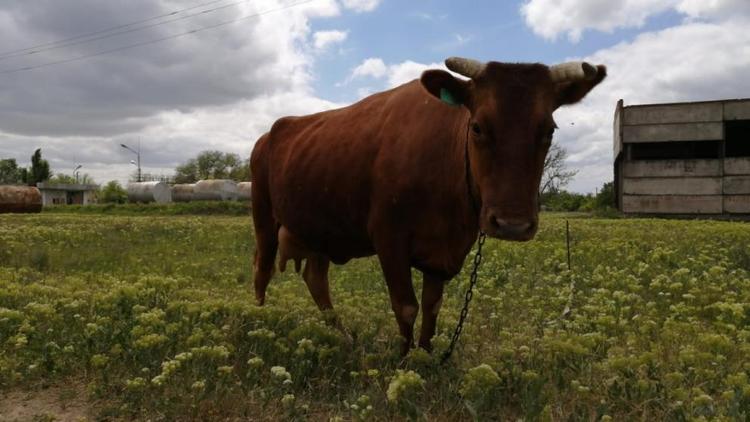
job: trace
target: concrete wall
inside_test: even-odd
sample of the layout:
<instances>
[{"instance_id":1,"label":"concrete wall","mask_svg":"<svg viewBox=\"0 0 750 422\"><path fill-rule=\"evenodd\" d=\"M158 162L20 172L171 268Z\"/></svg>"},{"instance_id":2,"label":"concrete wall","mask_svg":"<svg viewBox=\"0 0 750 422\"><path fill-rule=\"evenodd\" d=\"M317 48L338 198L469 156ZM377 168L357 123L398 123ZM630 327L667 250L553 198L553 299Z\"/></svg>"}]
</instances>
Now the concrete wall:
<instances>
[{"instance_id":1,"label":"concrete wall","mask_svg":"<svg viewBox=\"0 0 750 422\"><path fill-rule=\"evenodd\" d=\"M623 142L628 143L660 142L679 141L700 141L723 140L723 123L719 122L709 122L707 123L656 124L630 126L626 125L623 128Z\"/></svg>"},{"instance_id":2,"label":"concrete wall","mask_svg":"<svg viewBox=\"0 0 750 422\"><path fill-rule=\"evenodd\" d=\"M750 120L750 100L732 100L696 103L648 105L623 107L619 101L615 113L614 142L615 158L621 153L622 159L614 165L619 166L618 201L621 210L626 213L667 214L750 214L750 157L707 159L632 160L629 151L629 144L683 141L724 141L724 122L728 120Z\"/></svg>"},{"instance_id":3,"label":"concrete wall","mask_svg":"<svg viewBox=\"0 0 750 422\"><path fill-rule=\"evenodd\" d=\"M43 206L62 205L67 205L67 193L64 191L52 191L46 190L42 192L42 200Z\"/></svg>"}]
</instances>

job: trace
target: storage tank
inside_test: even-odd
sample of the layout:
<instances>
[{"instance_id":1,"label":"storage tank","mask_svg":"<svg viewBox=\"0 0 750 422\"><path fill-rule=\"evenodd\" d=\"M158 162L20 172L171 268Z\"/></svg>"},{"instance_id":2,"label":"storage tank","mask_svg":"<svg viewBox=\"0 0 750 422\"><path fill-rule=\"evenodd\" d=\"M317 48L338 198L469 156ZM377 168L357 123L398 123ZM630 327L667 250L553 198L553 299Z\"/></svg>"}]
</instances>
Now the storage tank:
<instances>
[{"instance_id":1,"label":"storage tank","mask_svg":"<svg viewBox=\"0 0 750 422\"><path fill-rule=\"evenodd\" d=\"M172 186L172 200L175 202L189 202L193 200L195 184L177 184Z\"/></svg>"},{"instance_id":2,"label":"storage tank","mask_svg":"<svg viewBox=\"0 0 750 422\"><path fill-rule=\"evenodd\" d=\"M231 200L236 200L238 196L238 192L237 183L231 180L216 179L218 180L201 180L196 183L193 190L193 200L214 200L218 201Z\"/></svg>"},{"instance_id":3,"label":"storage tank","mask_svg":"<svg viewBox=\"0 0 750 422\"><path fill-rule=\"evenodd\" d=\"M140 202L147 203L151 202L162 203L167 203L172 202L171 188L166 183L159 181L153 181L149 182L130 183L127 188L128 194L128 198L130 202Z\"/></svg>"},{"instance_id":4,"label":"storage tank","mask_svg":"<svg viewBox=\"0 0 750 422\"><path fill-rule=\"evenodd\" d=\"M238 188L238 199L242 201L251 201L251 187L252 183L250 182L241 182L237 184Z\"/></svg>"},{"instance_id":5,"label":"storage tank","mask_svg":"<svg viewBox=\"0 0 750 422\"><path fill-rule=\"evenodd\" d=\"M42 209L42 197L38 188L26 186L4 185L0 185L0 213L39 213Z\"/></svg>"}]
</instances>

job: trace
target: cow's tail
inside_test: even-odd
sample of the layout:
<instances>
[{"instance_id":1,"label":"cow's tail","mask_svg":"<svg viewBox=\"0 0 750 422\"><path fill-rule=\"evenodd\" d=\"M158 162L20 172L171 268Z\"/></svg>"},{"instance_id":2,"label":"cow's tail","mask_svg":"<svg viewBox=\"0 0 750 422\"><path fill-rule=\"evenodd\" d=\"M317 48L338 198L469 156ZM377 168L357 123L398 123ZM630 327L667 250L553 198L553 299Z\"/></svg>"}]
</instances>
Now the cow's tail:
<instances>
[{"instance_id":1,"label":"cow's tail","mask_svg":"<svg viewBox=\"0 0 750 422\"><path fill-rule=\"evenodd\" d=\"M257 140L252 153L250 163L252 172L252 189L251 193L252 201L252 213L255 232L255 238L256 244L254 262L254 285L256 300L260 306L264 303L267 286L273 276L278 245L278 225L273 216L269 180L269 134L266 133Z\"/></svg>"}]
</instances>

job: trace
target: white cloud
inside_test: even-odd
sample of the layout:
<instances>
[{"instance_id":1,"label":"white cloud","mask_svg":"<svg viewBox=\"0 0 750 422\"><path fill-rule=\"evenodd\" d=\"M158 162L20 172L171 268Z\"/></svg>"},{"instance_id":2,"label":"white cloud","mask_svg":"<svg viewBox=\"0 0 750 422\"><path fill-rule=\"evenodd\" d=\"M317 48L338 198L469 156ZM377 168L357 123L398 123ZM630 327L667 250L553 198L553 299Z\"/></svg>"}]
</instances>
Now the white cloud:
<instances>
[{"instance_id":1,"label":"white cloud","mask_svg":"<svg viewBox=\"0 0 750 422\"><path fill-rule=\"evenodd\" d=\"M436 69L440 68L446 70L445 66L439 63L423 64L409 60L400 63L388 66L388 77L387 79L389 87L394 87L410 81L414 79L419 78L424 71L430 69Z\"/></svg>"},{"instance_id":2,"label":"white cloud","mask_svg":"<svg viewBox=\"0 0 750 422\"><path fill-rule=\"evenodd\" d=\"M722 19L727 18L746 17L750 16L750 3L746 0L681 0L677 6L677 10L692 18L715 18Z\"/></svg>"},{"instance_id":3,"label":"white cloud","mask_svg":"<svg viewBox=\"0 0 750 422\"><path fill-rule=\"evenodd\" d=\"M385 80L385 88L391 88L420 77L422 72L429 69L440 69L447 70L443 64L437 63L424 64L408 60L396 64L388 65L380 58L368 58L353 69L346 83L358 78L369 77Z\"/></svg>"},{"instance_id":4,"label":"white cloud","mask_svg":"<svg viewBox=\"0 0 750 422\"><path fill-rule=\"evenodd\" d=\"M368 58L359 65L355 67L352 71L350 79L358 78L367 76L375 78L381 78L386 75L388 69L382 59L378 58Z\"/></svg>"},{"instance_id":5,"label":"white cloud","mask_svg":"<svg viewBox=\"0 0 750 422\"><path fill-rule=\"evenodd\" d=\"M554 115L560 127L555 142L560 142L570 151L569 164L580 171L570 188L579 191L591 191L613 177L612 118L617 99L623 98L626 105L633 104L708 100L728 98L750 97L750 36L750 31L746 31L747 23L737 22L708 23L704 22L689 22L682 25L656 32L642 34L633 41L599 51L584 59L593 63L602 63L608 66L608 78L579 104L562 108Z\"/></svg>"},{"instance_id":6,"label":"white cloud","mask_svg":"<svg viewBox=\"0 0 750 422\"><path fill-rule=\"evenodd\" d=\"M530 0L522 5L521 12L525 19L527 24L536 34L548 39L554 40L562 33L566 33L570 41L576 42L580 40L582 33L585 29L595 29L601 31L610 32L616 28L642 26L650 15L667 10L675 5L678 0L623 0L614 2L597 0Z\"/></svg>"},{"instance_id":7,"label":"white cloud","mask_svg":"<svg viewBox=\"0 0 750 422\"><path fill-rule=\"evenodd\" d=\"M353 10L359 13L364 12L368 12L374 10L379 4L381 0L342 0L342 4L343 4L345 8Z\"/></svg>"},{"instance_id":8,"label":"white cloud","mask_svg":"<svg viewBox=\"0 0 750 422\"><path fill-rule=\"evenodd\" d=\"M326 31L318 31L313 34L313 43L314 47L318 50L323 50L332 45L340 43L346 40L348 36L348 31L332 30L328 30Z\"/></svg>"},{"instance_id":9,"label":"white cloud","mask_svg":"<svg viewBox=\"0 0 750 422\"><path fill-rule=\"evenodd\" d=\"M648 17L670 10L674 10L691 18L725 18L750 15L750 3L746 0L623 0L612 2L597 0L527 0L521 7L521 13L524 17L527 25L538 35L554 41L560 34L566 34L570 41L575 42L580 40L584 31L588 29L609 32L619 28L636 27L642 26Z\"/></svg>"}]
</instances>

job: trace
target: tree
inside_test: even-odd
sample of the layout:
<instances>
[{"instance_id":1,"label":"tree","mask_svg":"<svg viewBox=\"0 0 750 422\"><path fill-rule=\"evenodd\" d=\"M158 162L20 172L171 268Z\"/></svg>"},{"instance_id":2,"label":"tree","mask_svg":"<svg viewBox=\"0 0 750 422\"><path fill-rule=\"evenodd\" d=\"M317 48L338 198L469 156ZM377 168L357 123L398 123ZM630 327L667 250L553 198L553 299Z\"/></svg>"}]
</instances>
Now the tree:
<instances>
[{"instance_id":1,"label":"tree","mask_svg":"<svg viewBox=\"0 0 750 422\"><path fill-rule=\"evenodd\" d=\"M603 184L603 185L598 192L595 203L597 208L602 209L615 207L615 202L614 183L611 181Z\"/></svg>"},{"instance_id":2,"label":"tree","mask_svg":"<svg viewBox=\"0 0 750 422\"><path fill-rule=\"evenodd\" d=\"M540 185L539 192L540 197L544 197L548 192L557 192L568 184L573 178L577 174L577 170L568 170L565 161L567 157L567 152L563 147L558 144L553 144L550 148L543 165L543 173Z\"/></svg>"},{"instance_id":3,"label":"tree","mask_svg":"<svg viewBox=\"0 0 750 422\"><path fill-rule=\"evenodd\" d=\"M73 176L61 173L59 173L48 179L48 183L52 185L71 184L76 184L75 178Z\"/></svg>"},{"instance_id":4,"label":"tree","mask_svg":"<svg viewBox=\"0 0 750 422\"><path fill-rule=\"evenodd\" d=\"M87 172L78 178L78 180L73 176L63 173L59 173L48 179L48 183L53 185L68 184L95 184L94 180Z\"/></svg>"},{"instance_id":5,"label":"tree","mask_svg":"<svg viewBox=\"0 0 750 422\"><path fill-rule=\"evenodd\" d=\"M48 180L51 176L51 172L49 164L47 160L42 159L41 152L41 147L34 152L31 158L31 168L26 179L26 183L30 186L36 186L36 184Z\"/></svg>"},{"instance_id":6,"label":"tree","mask_svg":"<svg viewBox=\"0 0 750 422\"><path fill-rule=\"evenodd\" d=\"M16 160L11 158L12 159L4 159L0 160L0 184L17 184L25 182L24 177L24 173L18 166Z\"/></svg>"},{"instance_id":7,"label":"tree","mask_svg":"<svg viewBox=\"0 0 750 422\"><path fill-rule=\"evenodd\" d=\"M107 183L104 187L100 189L99 198L100 202L105 203L117 203L121 204L127 202L127 191L121 186L119 182L114 180Z\"/></svg>"},{"instance_id":8,"label":"tree","mask_svg":"<svg viewBox=\"0 0 750 422\"><path fill-rule=\"evenodd\" d=\"M250 181L249 160L241 160L238 154L230 153L225 153L213 150L214 151L203 151L195 158L189 160L176 168L175 183L194 183L199 180L216 179L231 179L237 181Z\"/></svg>"}]
</instances>

